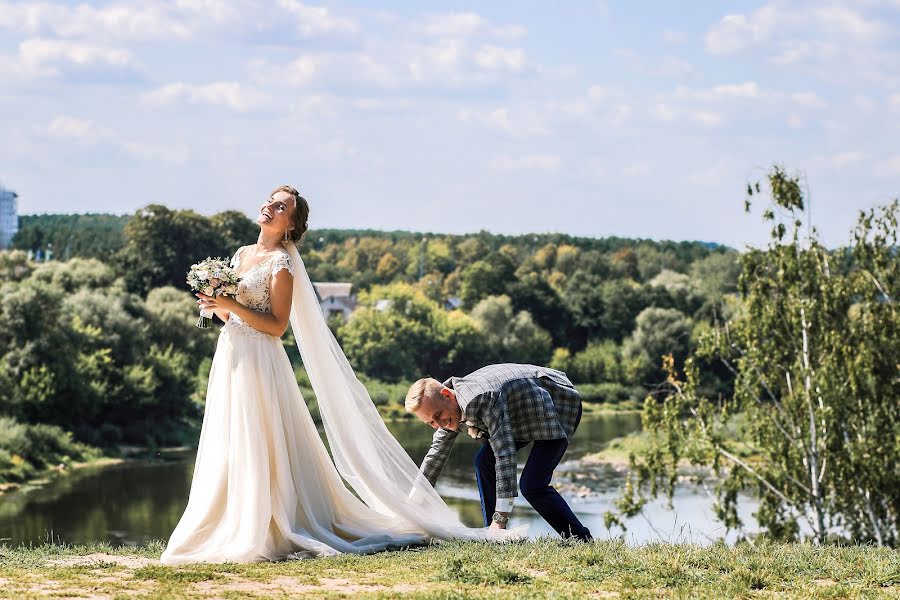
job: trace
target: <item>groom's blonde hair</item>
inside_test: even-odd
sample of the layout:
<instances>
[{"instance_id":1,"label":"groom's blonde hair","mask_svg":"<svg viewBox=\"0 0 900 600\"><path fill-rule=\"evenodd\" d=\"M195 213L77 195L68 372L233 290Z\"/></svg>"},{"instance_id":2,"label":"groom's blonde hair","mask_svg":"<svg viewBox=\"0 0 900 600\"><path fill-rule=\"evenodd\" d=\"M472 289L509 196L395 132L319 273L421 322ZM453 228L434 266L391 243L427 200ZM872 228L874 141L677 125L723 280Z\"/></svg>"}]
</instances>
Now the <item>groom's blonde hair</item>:
<instances>
[{"instance_id":1,"label":"groom's blonde hair","mask_svg":"<svg viewBox=\"0 0 900 600\"><path fill-rule=\"evenodd\" d=\"M407 412L413 413L420 407L422 399L426 395L431 396L439 394L443 386L440 382L432 378L421 378L412 384L406 396L405 405Z\"/></svg>"}]
</instances>

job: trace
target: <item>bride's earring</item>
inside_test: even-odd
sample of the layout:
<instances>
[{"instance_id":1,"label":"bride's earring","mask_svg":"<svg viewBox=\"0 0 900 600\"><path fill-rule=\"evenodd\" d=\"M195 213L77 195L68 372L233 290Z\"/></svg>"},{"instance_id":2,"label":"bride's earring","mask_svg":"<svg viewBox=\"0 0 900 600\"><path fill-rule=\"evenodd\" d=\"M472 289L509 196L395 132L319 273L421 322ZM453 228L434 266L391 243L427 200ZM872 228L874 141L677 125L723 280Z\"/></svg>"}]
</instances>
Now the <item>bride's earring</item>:
<instances>
[{"instance_id":1,"label":"bride's earring","mask_svg":"<svg viewBox=\"0 0 900 600\"><path fill-rule=\"evenodd\" d=\"M285 242L289 240L288 231L290 231L286 229L284 232L284 240Z\"/></svg>"}]
</instances>

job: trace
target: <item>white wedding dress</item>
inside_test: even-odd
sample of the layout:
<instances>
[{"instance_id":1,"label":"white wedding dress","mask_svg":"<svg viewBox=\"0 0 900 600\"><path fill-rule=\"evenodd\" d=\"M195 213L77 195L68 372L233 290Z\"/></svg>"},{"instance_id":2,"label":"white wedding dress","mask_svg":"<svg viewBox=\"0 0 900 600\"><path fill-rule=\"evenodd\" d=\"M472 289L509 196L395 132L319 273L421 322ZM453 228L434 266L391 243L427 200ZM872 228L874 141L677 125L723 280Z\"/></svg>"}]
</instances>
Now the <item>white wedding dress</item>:
<instances>
[{"instance_id":1,"label":"white wedding dress","mask_svg":"<svg viewBox=\"0 0 900 600\"><path fill-rule=\"evenodd\" d=\"M161 563L216 562L250 562L333 555L341 552L362 553L422 543L432 538L494 539L519 538L522 532L498 532L464 527L436 493L383 423L363 386L359 383L326 325L305 269L294 244L286 244L286 250L243 273L235 299L242 304L261 311L270 311L270 284L272 275L285 268L295 276L291 323L318 401L335 462L328 455L302 397L281 339L257 331L232 314L220 333L209 377L204 417L188 504L162 555ZM231 262L240 271L240 249ZM347 488L341 476L356 490L358 497Z\"/></svg>"}]
</instances>

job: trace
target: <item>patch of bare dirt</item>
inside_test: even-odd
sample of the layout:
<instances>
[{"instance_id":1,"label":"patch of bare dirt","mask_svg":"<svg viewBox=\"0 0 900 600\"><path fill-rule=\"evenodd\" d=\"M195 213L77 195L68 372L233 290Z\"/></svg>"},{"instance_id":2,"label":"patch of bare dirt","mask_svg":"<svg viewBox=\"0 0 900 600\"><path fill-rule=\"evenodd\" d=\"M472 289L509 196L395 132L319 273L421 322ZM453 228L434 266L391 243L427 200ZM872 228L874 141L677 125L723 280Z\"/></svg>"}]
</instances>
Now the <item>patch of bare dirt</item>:
<instances>
[{"instance_id":1,"label":"patch of bare dirt","mask_svg":"<svg viewBox=\"0 0 900 600\"><path fill-rule=\"evenodd\" d=\"M299 594L329 592L340 592L350 594L355 594L367 592L388 591L402 594L417 591L423 588L405 584L401 584L389 587L382 585L372 585L356 583L346 579L332 578L320 578L318 584L307 584L290 577L280 576L264 582L235 578L229 581L204 581L193 584L192 590L208 598L215 598L227 593L238 593L250 596L265 595L276 593L288 595Z\"/></svg>"},{"instance_id":2,"label":"patch of bare dirt","mask_svg":"<svg viewBox=\"0 0 900 600\"><path fill-rule=\"evenodd\" d=\"M89 555L79 556L75 556L53 561L48 561L48 564L55 566L91 566L97 563L113 563L117 565L131 569L139 568L151 565L159 565L159 560L136 556L125 556L111 555L103 553L94 553Z\"/></svg>"},{"instance_id":3,"label":"patch of bare dirt","mask_svg":"<svg viewBox=\"0 0 900 600\"><path fill-rule=\"evenodd\" d=\"M540 578L545 577L549 574L545 571L537 569L525 569L524 572L528 575L535 578Z\"/></svg>"}]
</instances>

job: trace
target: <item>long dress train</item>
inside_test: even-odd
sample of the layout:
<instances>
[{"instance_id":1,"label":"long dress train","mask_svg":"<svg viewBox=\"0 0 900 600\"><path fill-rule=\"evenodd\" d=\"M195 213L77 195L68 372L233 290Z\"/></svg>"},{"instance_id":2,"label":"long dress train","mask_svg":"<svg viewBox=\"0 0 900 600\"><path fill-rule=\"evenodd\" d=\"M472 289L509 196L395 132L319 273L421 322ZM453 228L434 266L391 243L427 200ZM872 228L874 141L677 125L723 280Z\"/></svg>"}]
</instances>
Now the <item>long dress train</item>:
<instances>
[{"instance_id":1,"label":"long dress train","mask_svg":"<svg viewBox=\"0 0 900 600\"><path fill-rule=\"evenodd\" d=\"M285 243L285 251L245 271L239 284L236 301L256 310L270 311L271 276L285 268L294 275L290 323L318 401L334 462L328 454L301 395L291 365L280 339L255 330L233 313L222 329L210 372L205 412L188 504L160 560L166 565L193 562L249 562L350 553L368 553L394 546L401 547L436 539L504 540L522 537L525 527L510 532L465 527L437 493L396 439L390 434L326 324L299 253L293 243ZM240 268L240 249L231 261L235 270Z\"/></svg>"}]
</instances>

